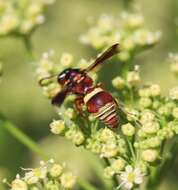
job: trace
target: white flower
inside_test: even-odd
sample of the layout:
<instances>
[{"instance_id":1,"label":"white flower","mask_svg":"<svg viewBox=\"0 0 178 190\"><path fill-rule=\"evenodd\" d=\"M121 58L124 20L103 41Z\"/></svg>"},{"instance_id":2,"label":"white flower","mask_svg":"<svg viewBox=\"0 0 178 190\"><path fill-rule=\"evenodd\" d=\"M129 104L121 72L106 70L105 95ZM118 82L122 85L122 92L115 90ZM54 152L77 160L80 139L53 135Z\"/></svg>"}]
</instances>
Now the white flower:
<instances>
[{"instance_id":1,"label":"white flower","mask_svg":"<svg viewBox=\"0 0 178 190\"><path fill-rule=\"evenodd\" d=\"M54 120L50 125L50 129L53 134L60 134L64 131L65 127L65 124L63 120Z\"/></svg>"},{"instance_id":2,"label":"white flower","mask_svg":"<svg viewBox=\"0 0 178 190\"><path fill-rule=\"evenodd\" d=\"M50 171L49 171L51 176L53 177L57 177L61 175L63 168L62 166L58 164L54 164L51 168Z\"/></svg>"},{"instance_id":3,"label":"white flower","mask_svg":"<svg viewBox=\"0 0 178 190\"><path fill-rule=\"evenodd\" d=\"M60 178L62 187L67 188L65 189L70 189L71 188L75 185L76 181L76 176L75 176L70 172L66 172L68 173L63 173L61 177Z\"/></svg>"},{"instance_id":4,"label":"white flower","mask_svg":"<svg viewBox=\"0 0 178 190\"><path fill-rule=\"evenodd\" d=\"M38 182L40 178L41 179L44 179L46 176L47 172L47 168L45 167L41 167L39 168L33 169L30 171L26 173L25 174L24 180L29 184L34 184Z\"/></svg>"},{"instance_id":5,"label":"white flower","mask_svg":"<svg viewBox=\"0 0 178 190\"><path fill-rule=\"evenodd\" d=\"M27 185L23 180L19 179L14 179L16 180L12 181L11 188L11 190L27 190L28 189Z\"/></svg>"},{"instance_id":6,"label":"white flower","mask_svg":"<svg viewBox=\"0 0 178 190\"><path fill-rule=\"evenodd\" d=\"M127 167L126 165L125 171L121 173L120 177L121 181L121 185L119 186L122 186L127 189L129 190L133 188L135 186L133 185L138 185L142 183L143 181L143 176L146 175L140 172L142 171L138 168L135 168L135 170L132 166L128 165Z\"/></svg>"},{"instance_id":7,"label":"white flower","mask_svg":"<svg viewBox=\"0 0 178 190\"><path fill-rule=\"evenodd\" d=\"M178 86L177 86L173 88L169 91L169 97L173 100L178 100Z\"/></svg>"}]
</instances>

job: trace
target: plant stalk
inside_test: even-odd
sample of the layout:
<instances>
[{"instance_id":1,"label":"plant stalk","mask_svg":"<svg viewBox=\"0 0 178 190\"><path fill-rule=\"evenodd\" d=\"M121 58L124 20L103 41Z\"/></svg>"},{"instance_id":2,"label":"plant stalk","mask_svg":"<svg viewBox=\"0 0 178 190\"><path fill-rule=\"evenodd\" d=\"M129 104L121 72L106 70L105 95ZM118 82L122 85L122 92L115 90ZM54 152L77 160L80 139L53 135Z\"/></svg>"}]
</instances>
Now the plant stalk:
<instances>
[{"instance_id":1,"label":"plant stalk","mask_svg":"<svg viewBox=\"0 0 178 190\"><path fill-rule=\"evenodd\" d=\"M49 156L45 153L44 152L39 145L38 146L36 142L35 142L29 137L25 134L18 128L12 123L10 121L4 120L0 120L0 126L4 127L4 129L5 129L14 137L20 142L32 151L42 158L42 159L47 160L49 159Z\"/></svg>"},{"instance_id":2,"label":"plant stalk","mask_svg":"<svg viewBox=\"0 0 178 190\"><path fill-rule=\"evenodd\" d=\"M78 181L79 186L84 190L99 190L97 188L87 181L81 178L78 178L77 183Z\"/></svg>"}]
</instances>

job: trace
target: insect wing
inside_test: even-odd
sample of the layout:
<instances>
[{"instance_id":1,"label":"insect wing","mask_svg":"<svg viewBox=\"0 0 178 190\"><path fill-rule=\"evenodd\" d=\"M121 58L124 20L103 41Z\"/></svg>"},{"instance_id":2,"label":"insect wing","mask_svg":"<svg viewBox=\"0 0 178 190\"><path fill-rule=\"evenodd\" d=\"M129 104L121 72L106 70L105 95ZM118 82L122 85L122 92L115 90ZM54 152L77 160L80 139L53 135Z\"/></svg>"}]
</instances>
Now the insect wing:
<instances>
[{"instance_id":1,"label":"insect wing","mask_svg":"<svg viewBox=\"0 0 178 190\"><path fill-rule=\"evenodd\" d=\"M68 90L69 89L65 88L64 89L57 93L55 97L53 97L52 102L53 105L57 105L60 106L62 104L66 97L68 92Z\"/></svg>"},{"instance_id":2,"label":"insect wing","mask_svg":"<svg viewBox=\"0 0 178 190\"><path fill-rule=\"evenodd\" d=\"M84 70L84 72L88 72L95 68L97 66L102 63L106 60L110 58L114 55L118 53L119 51L119 45L118 43L113 45L109 48L97 58L96 59L89 67Z\"/></svg>"}]
</instances>

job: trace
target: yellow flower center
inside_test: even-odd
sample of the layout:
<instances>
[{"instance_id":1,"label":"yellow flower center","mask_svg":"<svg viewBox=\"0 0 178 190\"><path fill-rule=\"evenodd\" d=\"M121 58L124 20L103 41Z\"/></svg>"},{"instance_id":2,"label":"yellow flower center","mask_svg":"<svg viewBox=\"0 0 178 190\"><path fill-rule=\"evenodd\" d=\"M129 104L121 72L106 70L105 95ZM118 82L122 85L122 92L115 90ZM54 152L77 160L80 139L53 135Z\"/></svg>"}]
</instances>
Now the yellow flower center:
<instances>
[{"instance_id":1,"label":"yellow flower center","mask_svg":"<svg viewBox=\"0 0 178 190\"><path fill-rule=\"evenodd\" d=\"M37 169L34 169L34 176L39 177L41 176L41 170L39 168L35 168Z\"/></svg>"},{"instance_id":2,"label":"yellow flower center","mask_svg":"<svg viewBox=\"0 0 178 190\"><path fill-rule=\"evenodd\" d=\"M128 181L130 182L134 182L134 177L135 179L134 173L129 173L128 176Z\"/></svg>"}]
</instances>

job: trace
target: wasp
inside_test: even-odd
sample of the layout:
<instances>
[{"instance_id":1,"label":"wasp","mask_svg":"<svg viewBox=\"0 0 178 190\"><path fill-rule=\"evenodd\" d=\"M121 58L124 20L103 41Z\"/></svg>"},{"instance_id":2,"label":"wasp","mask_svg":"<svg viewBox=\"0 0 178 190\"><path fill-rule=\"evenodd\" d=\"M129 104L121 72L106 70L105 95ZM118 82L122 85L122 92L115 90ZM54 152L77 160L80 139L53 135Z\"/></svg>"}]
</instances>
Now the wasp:
<instances>
[{"instance_id":1,"label":"wasp","mask_svg":"<svg viewBox=\"0 0 178 190\"><path fill-rule=\"evenodd\" d=\"M116 128L118 125L118 117L116 111L118 106L117 102L113 96L103 88L103 84L99 83L94 86L92 78L87 74L99 65L103 64L104 62L119 52L119 43L113 45L96 58L94 62L85 69L71 68L66 69L59 74L43 78L39 82L40 85L43 86L43 81L51 78L57 75L57 82L62 86L62 90L59 91L52 99L52 104L60 106L65 99L67 95L71 94L75 94L76 98L74 102L76 108L81 116L84 116L83 109L84 104L87 109L88 113L92 114L96 118L97 118L106 125L112 128Z\"/></svg>"}]
</instances>

